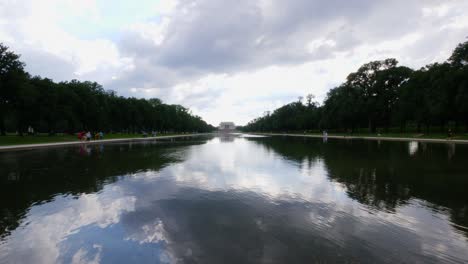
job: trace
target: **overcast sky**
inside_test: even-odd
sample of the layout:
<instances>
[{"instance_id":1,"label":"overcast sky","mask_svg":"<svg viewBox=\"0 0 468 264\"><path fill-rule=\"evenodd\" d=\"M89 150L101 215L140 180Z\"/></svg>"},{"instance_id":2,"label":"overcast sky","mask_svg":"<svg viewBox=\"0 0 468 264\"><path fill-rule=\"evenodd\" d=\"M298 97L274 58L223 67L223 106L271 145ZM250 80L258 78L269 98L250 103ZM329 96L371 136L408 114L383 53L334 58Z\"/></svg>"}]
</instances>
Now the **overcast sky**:
<instances>
[{"instance_id":1,"label":"overcast sky","mask_svg":"<svg viewBox=\"0 0 468 264\"><path fill-rule=\"evenodd\" d=\"M179 0L0 0L0 40L21 55L30 73L59 81L75 79L96 81L122 95L148 98L157 97L168 103L182 104L215 126L221 121L233 121L237 124L244 124L267 111L311 93L321 102L329 89L344 81L346 75L368 61L393 57L409 67L418 68L429 63L445 60L458 43L466 41L468 34L468 0L458 0L282 0Z\"/></svg>"}]
</instances>

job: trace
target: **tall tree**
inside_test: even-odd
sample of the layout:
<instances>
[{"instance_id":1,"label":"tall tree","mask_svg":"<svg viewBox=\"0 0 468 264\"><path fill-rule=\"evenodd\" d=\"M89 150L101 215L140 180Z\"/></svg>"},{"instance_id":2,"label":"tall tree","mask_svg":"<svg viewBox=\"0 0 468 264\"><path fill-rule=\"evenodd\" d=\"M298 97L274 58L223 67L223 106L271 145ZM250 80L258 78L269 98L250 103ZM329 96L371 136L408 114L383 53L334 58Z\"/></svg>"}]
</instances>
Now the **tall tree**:
<instances>
[{"instance_id":1,"label":"tall tree","mask_svg":"<svg viewBox=\"0 0 468 264\"><path fill-rule=\"evenodd\" d=\"M381 103L380 99L384 94L388 94L386 90L386 81L381 77L385 75L381 72L397 67L398 61L392 58L380 61L373 61L365 64L360 67L357 72L348 75L346 85L355 89L356 89L359 95L357 103L362 107L367 116L368 127L370 132L375 132L377 124L377 122L382 114Z\"/></svg>"},{"instance_id":2,"label":"tall tree","mask_svg":"<svg viewBox=\"0 0 468 264\"><path fill-rule=\"evenodd\" d=\"M425 128L427 132L437 127L441 132L448 126L454 126L456 130L463 123L468 132L468 76L468 41L457 46L447 62L431 64L414 71L407 67L399 66L397 59L388 59L380 61L374 61L364 64L355 72L348 75L346 82L330 90L322 106L310 107L312 98L307 95L306 100L307 110L291 111L291 109L300 109L299 105L288 104L277 109L270 115L252 120L244 129L264 131L268 129L276 130L307 129L325 128L346 131L367 127L373 134L377 128L382 128L387 130L391 127L400 127L401 131L407 130L408 125L416 125L416 129L419 133Z\"/></svg>"},{"instance_id":3,"label":"tall tree","mask_svg":"<svg viewBox=\"0 0 468 264\"><path fill-rule=\"evenodd\" d=\"M456 47L451 56L448 60L448 62L455 66L460 67L467 66L468 64L468 41L461 43Z\"/></svg>"},{"instance_id":4,"label":"tall tree","mask_svg":"<svg viewBox=\"0 0 468 264\"><path fill-rule=\"evenodd\" d=\"M18 95L18 91L20 87L24 85L26 74L24 70L24 63L20 61L20 56L10 51L8 47L1 43L0 44L0 135L6 135L5 120L7 111L12 111L13 104Z\"/></svg>"}]
</instances>

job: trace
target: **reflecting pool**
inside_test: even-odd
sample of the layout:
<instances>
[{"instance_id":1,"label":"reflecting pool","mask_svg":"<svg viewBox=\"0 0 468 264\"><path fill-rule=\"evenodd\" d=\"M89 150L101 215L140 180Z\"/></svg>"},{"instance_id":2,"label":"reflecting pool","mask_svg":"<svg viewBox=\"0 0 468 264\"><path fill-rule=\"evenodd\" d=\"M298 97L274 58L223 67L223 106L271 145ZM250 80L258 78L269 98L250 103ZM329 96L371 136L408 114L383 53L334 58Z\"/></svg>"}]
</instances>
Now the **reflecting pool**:
<instances>
[{"instance_id":1,"label":"reflecting pool","mask_svg":"<svg viewBox=\"0 0 468 264\"><path fill-rule=\"evenodd\" d=\"M316 263L441 263L468 263L468 145L328 139L225 135L220 137L201 137L133 143L70 147L0 153L0 263Z\"/></svg>"}]
</instances>

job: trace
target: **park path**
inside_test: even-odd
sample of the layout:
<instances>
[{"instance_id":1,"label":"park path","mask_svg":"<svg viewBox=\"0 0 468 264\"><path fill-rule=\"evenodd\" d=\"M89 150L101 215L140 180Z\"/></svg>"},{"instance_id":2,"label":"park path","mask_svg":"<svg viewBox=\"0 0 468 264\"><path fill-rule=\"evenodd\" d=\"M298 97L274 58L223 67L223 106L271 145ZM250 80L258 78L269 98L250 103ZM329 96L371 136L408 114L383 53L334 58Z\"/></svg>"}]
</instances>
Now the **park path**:
<instances>
[{"instance_id":1,"label":"park path","mask_svg":"<svg viewBox=\"0 0 468 264\"><path fill-rule=\"evenodd\" d=\"M198 136L209 135L213 133L198 133L196 134L187 134L175 135L163 136L140 138L132 138L110 139L97 140L85 141L73 141L50 143L28 144L13 145L5 146L0 146L0 152L7 151L22 150L26 150L44 148L59 147L79 145L90 145L111 143L128 142L134 142L149 141L161 139L167 139L187 137L193 137Z\"/></svg>"},{"instance_id":2,"label":"park path","mask_svg":"<svg viewBox=\"0 0 468 264\"><path fill-rule=\"evenodd\" d=\"M347 136L329 135L325 138L330 139L356 139L375 140L380 141L378 140L391 141L412 141L423 142L438 143L455 144L453 143L462 144L468 144L468 140L450 139L443 139L421 138L415 138L399 137L371 136ZM252 134L268 136L281 136L300 137L321 138L325 137L322 135L298 134L282 133L250 133Z\"/></svg>"}]
</instances>

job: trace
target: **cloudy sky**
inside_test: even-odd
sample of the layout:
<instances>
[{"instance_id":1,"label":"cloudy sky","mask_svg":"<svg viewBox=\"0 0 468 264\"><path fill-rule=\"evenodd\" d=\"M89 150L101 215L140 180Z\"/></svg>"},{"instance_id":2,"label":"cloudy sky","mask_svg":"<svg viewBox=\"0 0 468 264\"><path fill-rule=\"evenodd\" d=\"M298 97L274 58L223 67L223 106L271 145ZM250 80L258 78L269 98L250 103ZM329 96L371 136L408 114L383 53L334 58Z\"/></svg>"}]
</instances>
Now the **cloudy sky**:
<instances>
[{"instance_id":1,"label":"cloudy sky","mask_svg":"<svg viewBox=\"0 0 468 264\"><path fill-rule=\"evenodd\" d=\"M468 39L468 0L355 0L351 1L339 0L158 0L0 0L0 40L21 55L30 73L59 81L75 79L96 81L124 96L159 97L168 103L183 104L212 124L230 120L241 125L266 112L312 92L320 103L329 89L344 81L346 75L371 60L395 57L403 64L416 68L433 62L445 60L457 44Z\"/></svg>"}]
</instances>

